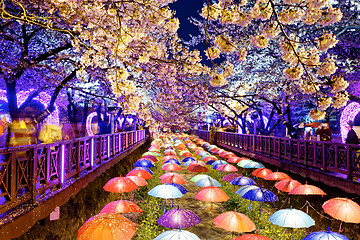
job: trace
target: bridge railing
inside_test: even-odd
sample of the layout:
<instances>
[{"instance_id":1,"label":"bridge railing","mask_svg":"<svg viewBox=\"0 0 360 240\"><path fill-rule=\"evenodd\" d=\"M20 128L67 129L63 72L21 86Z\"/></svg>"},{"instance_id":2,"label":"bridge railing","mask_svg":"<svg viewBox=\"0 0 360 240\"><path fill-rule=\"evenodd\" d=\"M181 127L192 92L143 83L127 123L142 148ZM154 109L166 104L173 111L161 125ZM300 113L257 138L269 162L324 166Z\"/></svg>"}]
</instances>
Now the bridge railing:
<instances>
[{"instance_id":1,"label":"bridge railing","mask_svg":"<svg viewBox=\"0 0 360 240\"><path fill-rule=\"evenodd\" d=\"M90 170L114 158L133 146L146 138L144 129L139 131L123 132L119 133L80 138L49 144L40 144L0 149L0 214L1 214L27 201L36 199L53 187L62 188L67 184L67 180L75 179L79 177L84 170Z\"/></svg>"},{"instance_id":2,"label":"bridge railing","mask_svg":"<svg viewBox=\"0 0 360 240\"><path fill-rule=\"evenodd\" d=\"M241 134L226 132L216 132L216 143L220 143L249 152L259 154L291 163L302 165L308 168L313 168L321 171L345 174L347 179L360 178L360 145L346 144L331 142L302 140L278 137L257 135ZM197 130L194 134L207 141L209 141L209 132Z\"/></svg>"}]
</instances>

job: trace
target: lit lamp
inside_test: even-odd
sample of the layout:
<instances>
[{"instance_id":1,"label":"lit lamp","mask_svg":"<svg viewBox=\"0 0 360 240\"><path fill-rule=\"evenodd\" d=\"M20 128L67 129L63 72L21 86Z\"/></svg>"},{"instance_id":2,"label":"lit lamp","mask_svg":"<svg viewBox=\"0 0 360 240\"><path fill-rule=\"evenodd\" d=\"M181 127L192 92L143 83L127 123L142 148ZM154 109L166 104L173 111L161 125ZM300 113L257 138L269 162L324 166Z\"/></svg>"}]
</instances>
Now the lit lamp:
<instances>
[{"instance_id":1,"label":"lit lamp","mask_svg":"<svg viewBox=\"0 0 360 240\"><path fill-rule=\"evenodd\" d=\"M210 118L208 118L206 119L207 125L208 130L207 128L208 132L210 129L210 124L212 123L212 119Z\"/></svg>"}]
</instances>

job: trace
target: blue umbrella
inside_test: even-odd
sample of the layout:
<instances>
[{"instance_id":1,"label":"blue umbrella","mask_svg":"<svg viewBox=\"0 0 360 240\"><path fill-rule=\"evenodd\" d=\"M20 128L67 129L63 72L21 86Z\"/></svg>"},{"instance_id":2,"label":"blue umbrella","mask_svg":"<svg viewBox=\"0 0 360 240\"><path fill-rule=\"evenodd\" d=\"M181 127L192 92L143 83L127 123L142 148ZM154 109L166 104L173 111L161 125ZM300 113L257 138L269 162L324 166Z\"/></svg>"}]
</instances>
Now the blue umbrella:
<instances>
[{"instance_id":1,"label":"blue umbrella","mask_svg":"<svg viewBox=\"0 0 360 240\"><path fill-rule=\"evenodd\" d=\"M203 151L199 153L199 156L207 156L211 155L211 154L205 151Z\"/></svg>"},{"instance_id":2,"label":"blue umbrella","mask_svg":"<svg viewBox=\"0 0 360 240\"><path fill-rule=\"evenodd\" d=\"M246 164L242 167L245 168L262 168L266 167L262 164L257 162L250 162Z\"/></svg>"},{"instance_id":3,"label":"blue umbrella","mask_svg":"<svg viewBox=\"0 0 360 240\"><path fill-rule=\"evenodd\" d=\"M200 238L194 234L188 231L179 229L181 230L169 230L162 233L152 240L200 240Z\"/></svg>"},{"instance_id":4,"label":"blue umbrella","mask_svg":"<svg viewBox=\"0 0 360 240\"><path fill-rule=\"evenodd\" d=\"M290 208L291 209L282 209L277 211L272 215L270 216L269 221L274 224L282 227L293 228L307 228L312 226L315 225L315 221L307 214L306 213L299 210ZM292 235L291 238L292 240Z\"/></svg>"},{"instance_id":5,"label":"blue umbrella","mask_svg":"<svg viewBox=\"0 0 360 240\"><path fill-rule=\"evenodd\" d=\"M349 240L347 237L341 234L334 232L332 232L328 230L329 231L324 231L314 232L305 237L303 240Z\"/></svg>"},{"instance_id":6,"label":"blue umbrella","mask_svg":"<svg viewBox=\"0 0 360 240\"><path fill-rule=\"evenodd\" d=\"M227 164L229 163L223 160L217 160L211 164L211 165L215 166L213 165L220 164Z\"/></svg>"},{"instance_id":7,"label":"blue umbrella","mask_svg":"<svg viewBox=\"0 0 360 240\"><path fill-rule=\"evenodd\" d=\"M174 164L181 165L181 164L178 160L172 159L165 161L164 164L170 163Z\"/></svg>"},{"instance_id":8,"label":"blue umbrella","mask_svg":"<svg viewBox=\"0 0 360 240\"><path fill-rule=\"evenodd\" d=\"M210 177L207 177L203 178L199 180L195 183L196 186L205 187L213 186L216 187L220 187L221 185L218 181Z\"/></svg>"},{"instance_id":9,"label":"blue umbrella","mask_svg":"<svg viewBox=\"0 0 360 240\"><path fill-rule=\"evenodd\" d=\"M193 161L188 161L182 164L185 166L189 166Z\"/></svg>"},{"instance_id":10,"label":"blue umbrella","mask_svg":"<svg viewBox=\"0 0 360 240\"><path fill-rule=\"evenodd\" d=\"M149 168L145 167L136 167L133 169L131 170L141 169L139 170L144 170L151 174L152 176L153 174L153 173Z\"/></svg>"},{"instance_id":11,"label":"blue umbrella","mask_svg":"<svg viewBox=\"0 0 360 240\"><path fill-rule=\"evenodd\" d=\"M212 165L212 163L213 163L217 160L210 160L205 163L208 165Z\"/></svg>"},{"instance_id":12,"label":"blue umbrella","mask_svg":"<svg viewBox=\"0 0 360 240\"><path fill-rule=\"evenodd\" d=\"M196 160L192 157L187 157L183 159L182 162L194 161Z\"/></svg>"},{"instance_id":13,"label":"blue umbrella","mask_svg":"<svg viewBox=\"0 0 360 240\"><path fill-rule=\"evenodd\" d=\"M242 196L248 191L253 189L257 189L260 187L253 185L245 185L247 186L243 186L236 191L234 192L238 195Z\"/></svg>"},{"instance_id":14,"label":"blue umbrella","mask_svg":"<svg viewBox=\"0 0 360 240\"><path fill-rule=\"evenodd\" d=\"M135 167L145 167L150 168L155 166L152 161L146 159L143 159L139 160L136 162L134 164Z\"/></svg>"},{"instance_id":15,"label":"blue umbrella","mask_svg":"<svg viewBox=\"0 0 360 240\"><path fill-rule=\"evenodd\" d=\"M249 185L256 185L256 182L252 179L248 177L237 177L230 181L230 184L235 185L242 185L240 186Z\"/></svg>"},{"instance_id":16,"label":"blue umbrella","mask_svg":"<svg viewBox=\"0 0 360 240\"><path fill-rule=\"evenodd\" d=\"M213 165L213 169L215 169L215 170L220 166L225 164L218 163L218 164Z\"/></svg>"},{"instance_id":17,"label":"blue umbrella","mask_svg":"<svg viewBox=\"0 0 360 240\"><path fill-rule=\"evenodd\" d=\"M182 194L186 194L188 191L185 187L179 184L173 183L168 184L171 185L177 188L178 190L179 188L179 190Z\"/></svg>"},{"instance_id":18,"label":"blue umbrella","mask_svg":"<svg viewBox=\"0 0 360 240\"><path fill-rule=\"evenodd\" d=\"M271 191L260 187L260 188L247 191L242 197L245 199L251 200L252 201L256 201L260 202L259 215L260 218L261 214L261 202L274 202L279 200L277 196L272 192ZM251 208L251 205L250 206Z\"/></svg>"},{"instance_id":19,"label":"blue umbrella","mask_svg":"<svg viewBox=\"0 0 360 240\"><path fill-rule=\"evenodd\" d=\"M170 199L181 198L183 195L179 189L169 184L162 184L164 185L159 185L151 189L148 193L151 196L165 199L165 203L166 205L166 199ZM164 204L164 213L166 209L166 207ZM172 204L173 206L173 203Z\"/></svg>"}]
</instances>

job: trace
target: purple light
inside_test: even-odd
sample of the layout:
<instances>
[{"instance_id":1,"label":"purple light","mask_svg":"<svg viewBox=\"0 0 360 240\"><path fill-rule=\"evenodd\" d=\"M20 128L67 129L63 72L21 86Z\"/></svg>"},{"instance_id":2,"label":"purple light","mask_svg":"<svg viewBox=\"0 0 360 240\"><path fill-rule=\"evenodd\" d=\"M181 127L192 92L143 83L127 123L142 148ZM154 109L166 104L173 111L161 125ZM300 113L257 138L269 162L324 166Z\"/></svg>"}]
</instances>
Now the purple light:
<instances>
[{"instance_id":1,"label":"purple light","mask_svg":"<svg viewBox=\"0 0 360 240\"><path fill-rule=\"evenodd\" d=\"M90 165L93 166L94 166L94 157L95 159L94 152L94 138L91 138L90 146L91 150L90 149L91 153L90 151L91 155L90 160Z\"/></svg>"},{"instance_id":2,"label":"purple light","mask_svg":"<svg viewBox=\"0 0 360 240\"><path fill-rule=\"evenodd\" d=\"M107 141L108 149L107 147L108 151L108 158L110 158L110 136L107 136Z\"/></svg>"},{"instance_id":3,"label":"purple light","mask_svg":"<svg viewBox=\"0 0 360 240\"><path fill-rule=\"evenodd\" d=\"M46 123L49 124L59 125L59 114L58 107L55 103L55 109L46 119ZM51 98L51 96L45 92L41 92L38 96L33 99L38 101L46 108L50 102ZM20 107L22 103L26 100L29 95L33 90L34 89L31 89L27 91L21 91L17 93L18 108L19 107ZM7 90L0 90L0 100L7 102L6 91Z\"/></svg>"},{"instance_id":4,"label":"purple light","mask_svg":"<svg viewBox=\"0 0 360 240\"><path fill-rule=\"evenodd\" d=\"M60 164L61 168L60 177L60 183L63 183L64 181L65 164L65 145L61 145L61 153Z\"/></svg>"},{"instance_id":5,"label":"purple light","mask_svg":"<svg viewBox=\"0 0 360 240\"><path fill-rule=\"evenodd\" d=\"M93 118L98 114L96 112L92 112L92 113L88 115L86 122L86 127L88 136L94 136L92 122ZM121 126L121 120L118 119L117 121L118 121ZM104 117L103 113L102 115L101 113L102 118ZM108 114L109 116L111 115L109 114Z\"/></svg>"},{"instance_id":6,"label":"purple light","mask_svg":"<svg viewBox=\"0 0 360 240\"><path fill-rule=\"evenodd\" d=\"M348 131L347 126L349 121L354 121L354 120L356 116L360 111L360 104L355 102L353 102L346 106L346 107L343 111L340 118L340 127L342 140L344 143L347 136Z\"/></svg>"}]
</instances>

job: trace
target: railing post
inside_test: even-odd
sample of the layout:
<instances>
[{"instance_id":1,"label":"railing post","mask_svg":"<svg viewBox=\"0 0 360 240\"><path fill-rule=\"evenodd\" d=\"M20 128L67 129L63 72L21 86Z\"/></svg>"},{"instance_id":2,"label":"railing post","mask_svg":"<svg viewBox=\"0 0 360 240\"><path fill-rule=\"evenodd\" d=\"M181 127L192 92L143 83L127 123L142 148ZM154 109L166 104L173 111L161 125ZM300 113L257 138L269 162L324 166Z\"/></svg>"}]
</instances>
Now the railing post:
<instances>
[{"instance_id":1,"label":"railing post","mask_svg":"<svg viewBox=\"0 0 360 240\"><path fill-rule=\"evenodd\" d=\"M252 143L253 141L253 151L255 154L256 150L256 135L252 135L253 139Z\"/></svg>"},{"instance_id":2,"label":"railing post","mask_svg":"<svg viewBox=\"0 0 360 240\"><path fill-rule=\"evenodd\" d=\"M38 164L37 147L33 148L33 154L34 158L32 162L32 179L31 181L32 185L31 189L32 193L32 200L35 200L36 198L36 189L38 174Z\"/></svg>"},{"instance_id":3,"label":"railing post","mask_svg":"<svg viewBox=\"0 0 360 240\"><path fill-rule=\"evenodd\" d=\"M95 160L95 137L91 137L90 142L90 163L91 169L93 169Z\"/></svg>"},{"instance_id":4,"label":"railing post","mask_svg":"<svg viewBox=\"0 0 360 240\"><path fill-rule=\"evenodd\" d=\"M348 180L352 180L351 172L352 170L352 166L351 161L352 161L351 157L352 153L351 155L351 150L349 145L346 145L346 154L347 170L347 178Z\"/></svg>"},{"instance_id":5,"label":"railing post","mask_svg":"<svg viewBox=\"0 0 360 240\"><path fill-rule=\"evenodd\" d=\"M335 169L338 169L338 152L339 148L338 150L338 145L334 145L334 155L335 153L334 157L334 161L335 161L334 165Z\"/></svg>"},{"instance_id":6,"label":"railing post","mask_svg":"<svg viewBox=\"0 0 360 240\"><path fill-rule=\"evenodd\" d=\"M75 177L78 178L80 177L80 141L76 141L76 147L77 155L77 159L75 159L76 163L76 169L77 169Z\"/></svg>"},{"instance_id":7,"label":"railing post","mask_svg":"<svg viewBox=\"0 0 360 240\"><path fill-rule=\"evenodd\" d=\"M304 162L306 169L308 166L308 153L307 155L308 149L308 141L305 141L304 146Z\"/></svg>"},{"instance_id":8,"label":"railing post","mask_svg":"<svg viewBox=\"0 0 360 240\"><path fill-rule=\"evenodd\" d=\"M65 176L65 144L60 144L59 148L60 148L58 165L59 177L59 187L61 188L63 187L63 183L65 179L64 180ZM37 156L35 159L35 163L37 163ZM36 157L37 155L37 150L36 152Z\"/></svg>"},{"instance_id":9,"label":"railing post","mask_svg":"<svg viewBox=\"0 0 360 240\"><path fill-rule=\"evenodd\" d=\"M278 158L280 161L281 157L281 148L282 150L281 145L281 138L279 138L278 141L278 152L279 150L278 154Z\"/></svg>"},{"instance_id":10,"label":"railing post","mask_svg":"<svg viewBox=\"0 0 360 240\"><path fill-rule=\"evenodd\" d=\"M293 141L297 141L298 145L299 144L299 140L294 140L290 139L289 142L289 157L290 163L292 163L293 153Z\"/></svg>"},{"instance_id":11,"label":"railing post","mask_svg":"<svg viewBox=\"0 0 360 240\"><path fill-rule=\"evenodd\" d=\"M112 141L112 156L114 157L116 154L116 147L115 138L115 134L113 134L111 135Z\"/></svg>"},{"instance_id":12,"label":"railing post","mask_svg":"<svg viewBox=\"0 0 360 240\"><path fill-rule=\"evenodd\" d=\"M322 144L322 167L323 171L326 171L326 166L327 162L326 155L326 149L324 141Z\"/></svg>"}]
</instances>

